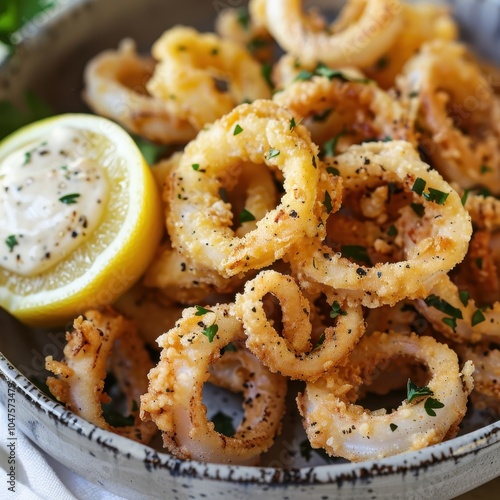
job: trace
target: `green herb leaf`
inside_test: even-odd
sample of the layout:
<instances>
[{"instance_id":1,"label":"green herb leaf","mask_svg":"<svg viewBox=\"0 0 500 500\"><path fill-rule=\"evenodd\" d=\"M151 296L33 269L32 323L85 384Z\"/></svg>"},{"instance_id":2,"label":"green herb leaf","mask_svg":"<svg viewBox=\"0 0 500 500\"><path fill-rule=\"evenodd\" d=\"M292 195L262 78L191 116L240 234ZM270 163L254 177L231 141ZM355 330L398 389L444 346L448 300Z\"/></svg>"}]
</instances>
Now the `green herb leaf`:
<instances>
[{"instance_id":1,"label":"green herb leaf","mask_svg":"<svg viewBox=\"0 0 500 500\"><path fill-rule=\"evenodd\" d=\"M290 131L294 129L297 125L296 121L295 120L293 116L290 121L290 127L289 129Z\"/></svg>"},{"instance_id":2,"label":"green herb leaf","mask_svg":"<svg viewBox=\"0 0 500 500\"><path fill-rule=\"evenodd\" d=\"M271 148L269 152L268 159L271 159L276 157L280 154L280 150L279 150L272 148Z\"/></svg>"},{"instance_id":3,"label":"green herb leaf","mask_svg":"<svg viewBox=\"0 0 500 500\"><path fill-rule=\"evenodd\" d=\"M357 78L351 77L340 71L331 68L320 62L316 67L314 73L316 75L325 77L331 80L336 79L346 82L361 83L365 84L370 82L371 80L367 78Z\"/></svg>"},{"instance_id":4,"label":"green herb leaf","mask_svg":"<svg viewBox=\"0 0 500 500\"><path fill-rule=\"evenodd\" d=\"M331 139L325 142L323 146L323 150L324 156L334 156L336 155L336 151L339 140L341 137L346 135L346 130L344 129Z\"/></svg>"},{"instance_id":5,"label":"green herb leaf","mask_svg":"<svg viewBox=\"0 0 500 500\"><path fill-rule=\"evenodd\" d=\"M316 449L312 447L308 439L307 438L300 443L300 453L303 458L308 462L312 459L312 452L313 452L322 458L325 462L330 463L334 462L334 458L330 457L326 452L326 451L320 448Z\"/></svg>"},{"instance_id":6,"label":"green herb leaf","mask_svg":"<svg viewBox=\"0 0 500 500\"><path fill-rule=\"evenodd\" d=\"M172 146L155 144L147 139L138 135L131 135L140 150L144 158L149 165L153 165L157 163L161 158L168 156L172 148Z\"/></svg>"},{"instance_id":7,"label":"green herb leaf","mask_svg":"<svg viewBox=\"0 0 500 500\"><path fill-rule=\"evenodd\" d=\"M266 63L262 65L261 69L261 73L264 79L268 85L271 90L274 87L271 76L272 74L272 65L268 63Z\"/></svg>"},{"instance_id":8,"label":"green herb leaf","mask_svg":"<svg viewBox=\"0 0 500 500\"><path fill-rule=\"evenodd\" d=\"M192 165L193 170L198 171L200 167L201 166L197 163L193 164Z\"/></svg>"},{"instance_id":9,"label":"green herb leaf","mask_svg":"<svg viewBox=\"0 0 500 500\"><path fill-rule=\"evenodd\" d=\"M423 193L423 196L430 202L434 202L439 205L444 205L449 195L449 194L433 188L428 188L429 193Z\"/></svg>"},{"instance_id":10,"label":"green herb leaf","mask_svg":"<svg viewBox=\"0 0 500 500\"><path fill-rule=\"evenodd\" d=\"M238 124L237 123L234 129L233 134L235 136L239 134L243 131L243 128Z\"/></svg>"},{"instance_id":11,"label":"green herb leaf","mask_svg":"<svg viewBox=\"0 0 500 500\"><path fill-rule=\"evenodd\" d=\"M415 399L420 397L431 396L433 395L433 391L429 389L429 388L425 386L423 387L419 387L415 384L408 378L407 385L407 400L409 404Z\"/></svg>"},{"instance_id":12,"label":"green herb leaf","mask_svg":"<svg viewBox=\"0 0 500 500\"><path fill-rule=\"evenodd\" d=\"M393 433L398 427L396 424L392 423L390 423L390 428Z\"/></svg>"},{"instance_id":13,"label":"green herb leaf","mask_svg":"<svg viewBox=\"0 0 500 500\"><path fill-rule=\"evenodd\" d=\"M231 417L224 413L219 410L211 419L215 427L215 431L228 437L232 437L235 433L235 429Z\"/></svg>"},{"instance_id":14,"label":"green herb leaf","mask_svg":"<svg viewBox=\"0 0 500 500\"><path fill-rule=\"evenodd\" d=\"M310 71L306 70L301 70L296 76L294 79L294 81L306 81L311 79L314 75L314 73Z\"/></svg>"},{"instance_id":15,"label":"green herb leaf","mask_svg":"<svg viewBox=\"0 0 500 500\"><path fill-rule=\"evenodd\" d=\"M468 198L469 192L469 190L467 189L465 189L463 194L461 198L461 202L464 207Z\"/></svg>"},{"instance_id":16,"label":"green herb leaf","mask_svg":"<svg viewBox=\"0 0 500 500\"><path fill-rule=\"evenodd\" d=\"M466 307L470 299L470 294L468 291L464 290L460 291L459 292L459 298L462 304Z\"/></svg>"},{"instance_id":17,"label":"green herb leaf","mask_svg":"<svg viewBox=\"0 0 500 500\"><path fill-rule=\"evenodd\" d=\"M21 110L8 101L0 101L0 140L23 126L43 118L53 115L53 111L48 104L43 101L32 92L25 93L25 105Z\"/></svg>"},{"instance_id":18,"label":"green herb leaf","mask_svg":"<svg viewBox=\"0 0 500 500\"><path fill-rule=\"evenodd\" d=\"M206 336L208 339L210 343L212 343L214 338L218 331L218 325L214 323L214 324L211 325L207 327L202 330L202 334Z\"/></svg>"},{"instance_id":19,"label":"green herb leaf","mask_svg":"<svg viewBox=\"0 0 500 500\"><path fill-rule=\"evenodd\" d=\"M195 316L202 316L210 312L212 312L211 310L197 305L195 305L196 311Z\"/></svg>"},{"instance_id":20,"label":"green herb leaf","mask_svg":"<svg viewBox=\"0 0 500 500\"><path fill-rule=\"evenodd\" d=\"M390 237L395 237L398 235L398 231L396 227L397 226L392 225L388 228L387 233L387 235Z\"/></svg>"},{"instance_id":21,"label":"green herb leaf","mask_svg":"<svg viewBox=\"0 0 500 500\"><path fill-rule=\"evenodd\" d=\"M417 178L414 183L412 190L413 191L419 195L422 195L424 190L426 186L426 181L421 178Z\"/></svg>"},{"instance_id":22,"label":"green herb leaf","mask_svg":"<svg viewBox=\"0 0 500 500\"><path fill-rule=\"evenodd\" d=\"M432 294L424 299L425 304L430 307L433 307L447 315L451 316L452 318L463 319L463 316L461 310L453 306L449 303L443 299L433 294Z\"/></svg>"},{"instance_id":23,"label":"green herb leaf","mask_svg":"<svg viewBox=\"0 0 500 500\"><path fill-rule=\"evenodd\" d=\"M442 322L448 326L455 332L457 327L457 320L456 318L444 317L446 318L442 318Z\"/></svg>"},{"instance_id":24,"label":"green herb leaf","mask_svg":"<svg viewBox=\"0 0 500 500\"><path fill-rule=\"evenodd\" d=\"M58 201L68 205L72 204L76 204L78 201L79 196L80 198L80 194L76 193L73 193L60 197Z\"/></svg>"},{"instance_id":25,"label":"green herb leaf","mask_svg":"<svg viewBox=\"0 0 500 500\"><path fill-rule=\"evenodd\" d=\"M327 214L330 214L333 208L332 201L330 194L329 195L328 191L325 191L325 198L323 203L325 207Z\"/></svg>"},{"instance_id":26,"label":"green herb leaf","mask_svg":"<svg viewBox=\"0 0 500 500\"><path fill-rule=\"evenodd\" d=\"M320 336L316 344L313 349L314 350L319 349L323 344L325 340L325 332L323 332Z\"/></svg>"},{"instance_id":27,"label":"green herb leaf","mask_svg":"<svg viewBox=\"0 0 500 500\"><path fill-rule=\"evenodd\" d=\"M423 216L425 212L425 208L423 204L413 203L411 203L410 205L411 209L420 217L424 217Z\"/></svg>"},{"instance_id":28,"label":"green herb leaf","mask_svg":"<svg viewBox=\"0 0 500 500\"><path fill-rule=\"evenodd\" d=\"M491 167L485 164L481 165L480 173L482 174L486 174L484 173L490 172L492 171Z\"/></svg>"},{"instance_id":29,"label":"green herb leaf","mask_svg":"<svg viewBox=\"0 0 500 500\"><path fill-rule=\"evenodd\" d=\"M243 28L244 30L248 31L250 22L250 14L247 8L241 8L239 9L238 9L236 14L237 16L237 20Z\"/></svg>"},{"instance_id":30,"label":"green herb leaf","mask_svg":"<svg viewBox=\"0 0 500 500\"><path fill-rule=\"evenodd\" d=\"M233 343L229 342L228 344L221 349L221 355L222 355L227 352L237 352L237 348L235 347Z\"/></svg>"},{"instance_id":31,"label":"green herb leaf","mask_svg":"<svg viewBox=\"0 0 500 500\"><path fill-rule=\"evenodd\" d=\"M343 257L350 258L358 262L364 263L369 266L373 265L367 251L366 247L358 245L341 245L341 253Z\"/></svg>"},{"instance_id":32,"label":"green herb leaf","mask_svg":"<svg viewBox=\"0 0 500 500\"><path fill-rule=\"evenodd\" d=\"M477 258L476 261L476 265L479 270L482 270L483 268L483 258Z\"/></svg>"},{"instance_id":33,"label":"green herb leaf","mask_svg":"<svg viewBox=\"0 0 500 500\"><path fill-rule=\"evenodd\" d=\"M445 405L439 401L431 397L430 397L425 401L424 406L424 408L426 412L429 416L436 416L434 409L439 409L444 407Z\"/></svg>"},{"instance_id":34,"label":"green herb leaf","mask_svg":"<svg viewBox=\"0 0 500 500\"><path fill-rule=\"evenodd\" d=\"M471 321L471 325L474 326L481 323L485 321L486 319L482 311L478 309L479 310L476 310L472 316Z\"/></svg>"},{"instance_id":35,"label":"green herb leaf","mask_svg":"<svg viewBox=\"0 0 500 500\"><path fill-rule=\"evenodd\" d=\"M328 173L335 176L340 176L340 171L336 168L331 166L326 168L327 173Z\"/></svg>"},{"instance_id":36,"label":"green herb leaf","mask_svg":"<svg viewBox=\"0 0 500 500\"><path fill-rule=\"evenodd\" d=\"M239 222L242 223L256 220L255 216L249 211L246 209L244 209L240 212L239 217Z\"/></svg>"},{"instance_id":37,"label":"green herb leaf","mask_svg":"<svg viewBox=\"0 0 500 500\"><path fill-rule=\"evenodd\" d=\"M265 38L259 37L255 37L248 42L246 46L247 46L248 51L252 53L253 54L259 50L260 49L266 47L269 43L269 41Z\"/></svg>"},{"instance_id":38,"label":"green herb leaf","mask_svg":"<svg viewBox=\"0 0 500 500\"><path fill-rule=\"evenodd\" d=\"M330 316L333 319L340 315L344 316L347 315L347 311L342 310L340 304L336 301L334 301L331 307Z\"/></svg>"},{"instance_id":39,"label":"green herb leaf","mask_svg":"<svg viewBox=\"0 0 500 500\"><path fill-rule=\"evenodd\" d=\"M17 240L15 235L10 235L6 238L5 242L10 252L12 252L14 247L19 244Z\"/></svg>"}]
</instances>

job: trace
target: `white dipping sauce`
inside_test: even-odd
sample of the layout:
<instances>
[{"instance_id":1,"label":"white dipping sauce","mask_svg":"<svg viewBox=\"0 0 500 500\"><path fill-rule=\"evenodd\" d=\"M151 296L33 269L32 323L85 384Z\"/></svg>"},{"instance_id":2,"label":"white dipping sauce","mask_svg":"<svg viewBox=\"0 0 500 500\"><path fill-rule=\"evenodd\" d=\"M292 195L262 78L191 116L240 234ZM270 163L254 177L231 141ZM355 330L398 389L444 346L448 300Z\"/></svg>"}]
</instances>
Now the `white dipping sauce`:
<instances>
[{"instance_id":1,"label":"white dipping sauce","mask_svg":"<svg viewBox=\"0 0 500 500\"><path fill-rule=\"evenodd\" d=\"M103 168L99 163L84 156L91 147L88 137L81 131L70 127L57 127L46 137L11 154L0 163L0 264L3 268L24 276L31 276L44 272L74 251L99 224L104 211L108 195L108 181Z\"/></svg>"}]
</instances>

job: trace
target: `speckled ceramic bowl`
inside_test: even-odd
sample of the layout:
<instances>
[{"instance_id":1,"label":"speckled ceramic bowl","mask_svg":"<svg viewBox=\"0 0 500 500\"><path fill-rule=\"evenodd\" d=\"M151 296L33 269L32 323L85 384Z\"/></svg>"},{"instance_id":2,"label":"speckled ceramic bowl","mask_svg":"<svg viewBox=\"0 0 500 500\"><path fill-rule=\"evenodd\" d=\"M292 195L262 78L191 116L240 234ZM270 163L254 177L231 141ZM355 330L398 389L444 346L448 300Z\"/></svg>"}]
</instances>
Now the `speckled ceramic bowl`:
<instances>
[{"instance_id":1,"label":"speckled ceramic bowl","mask_svg":"<svg viewBox=\"0 0 500 500\"><path fill-rule=\"evenodd\" d=\"M316 454L308 460L296 453L303 436L297 415L291 415L285 423L283 435L266 457L262 467L228 466L176 460L169 455L101 430L70 413L40 392L32 382L45 379L44 360L46 355L60 356L63 340L60 334L34 331L21 325L4 312L0 313L0 403L5 404L8 388L15 391L17 426L44 450L78 474L125 498L167 498L171 500L192 498L277 499L390 498L453 498L500 475L500 422L487 413L471 413L465 420L459 437L435 446L385 459L354 464L338 461L328 465ZM50 103L55 112L87 111L81 99L82 71L86 61L99 51L116 45L125 35L134 38L145 51L163 30L176 23L190 24L201 29L211 29L217 11L225 7L243 5L243 0L184 1L164 0L78 0L69 3L54 14L29 24L24 32L25 40L17 55L0 69L0 98L20 102L27 88L33 90ZM500 59L500 0L454 0L457 16L463 28L463 36L486 57ZM207 393L207 406L217 406L218 393ZM317 3L337 5L342 2L326 1Z\"/></svg>"}]
</instances>

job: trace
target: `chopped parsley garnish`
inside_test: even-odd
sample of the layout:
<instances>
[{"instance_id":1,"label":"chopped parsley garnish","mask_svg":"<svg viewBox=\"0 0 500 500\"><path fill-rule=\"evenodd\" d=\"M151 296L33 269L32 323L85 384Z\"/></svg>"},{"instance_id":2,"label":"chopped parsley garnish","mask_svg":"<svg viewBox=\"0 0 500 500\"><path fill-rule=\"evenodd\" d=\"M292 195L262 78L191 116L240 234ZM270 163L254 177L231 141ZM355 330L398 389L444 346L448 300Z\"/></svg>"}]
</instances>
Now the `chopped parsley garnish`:
<instances>
[{"instance_id":1,"label":"chopped parsley garnish","mask_svg":"<svg viewBox=\"0 0 500 500\"><path fill-rule=\"evenodd\" d=\"M407 400L409 404L415 399L421 397L433 396L433 391L426 386L419 387L410 380L412 379L408 379L407 384Z\"/></svg>"},{"instance_id":2,"label":"chopped parsley garnish","mask_svg":"<svg viewBox=\"0 0 500 500\"><path fill-rule=\"evenodd\" d=\"M202 334L206 336L208 339L210 343L212 343L214 338L218 331L218 325L214 323L215 324L209 325L211 326L206 327L202 330Z\"/></svg>"},{"instance_id":3,"label":"chopped parsley garnish","mask_svg":"<svg viewBox=\"0 0 500 500\"><path fill-rule=\"evenodd\" d=\"M310 71L306 70L301 70L296 76L294 80L297 81L306 81L311 79L314 75L314 73Z\"/></svg>"},{"instance_id":4,"label":"chopped parsley garnish","mask_svg":"<svg viewBox=\"0 0 500 500\"><path fill-rule=\"evenodd\" d=\"M434 409L439 409L444 407L445 405L439 401L431 397L430 397L425 401L424 406L424 408L426 412L429 416L436 416Z\"/></svg>"},{"instance_id":5,"label":"chopped parsley garnish","mask_svg":"<svg viewBox=\"0 0 500 500\"><path fill-rule=\"evenodd\" d=\"M415 213L418 217L423 217L423 216L425 212L425 208L423 204L413 203L411 203L410 206L411 208Z\"/></svg>"},{"instance_id":6,"label":"chopped parsley garnish","mask_svg":"<svg viewBox=\"0 0 500 500\"><path fill-rule=\"evenodd\" d=\"M226 346L221 349L221 355L227 352L237 352L237 348L235 347L233 343L229 342Z\"/></svg>"},{"instance_id":7,"label":"chopped parsley garnish","mask_svg":"<svg viewBox=\"0 0 500 500\"><path fill-rule=\"evenodd\" d=\"M28 151L26 152L25 153L25 158L23 164L23 166L28 164L31 160L32 155L32 151Z\"/></svg>"},{"instance_id":8,"label":"chopped parsley garnish","mask_svg":"<svg viewBox=\"0 0 500 500\"><path fill-rule=\"evenodd\" d=\"M119 412L111 407L111 402L106 404L102 404L103 417L108 424L114 427L126 427L134 425L135 419L134 415L124 416ZM136 409L138 404L134 401ZM132 408L135 412L134 408Z\"/></svg>"},{"instance_id":9,"label":"chopped parsley garnish","mask_svg":"<svg viewBox=\"0 0 500 500\"><path fill-rule=\"evenodd\" d=\"M339 139L347 133L345 129L344 129L336 135L331 139L325 142L323 146L323 152L325 156L334 156L336 155L336 151Z\"/></svg>"},{"instance_id":10,"label":"chopped parsley garnish","mask_svg":"<svg viewBox=\"0 0 500 500\"><path fill-rule=\"evenodd\" d=\"M371 80L367 78L357 78L351 77L340 71L331 68L322 63L319 63L314 70L314 74L328 78L329 80L338 79L345 82L362 83L369 83Z\"/></svg>"},{"instance_id":11,"label":"chopped parsley garnish","mask_svg":"<svg viewBox=\"0 0 500 500\"><path fill-rule=\"evenodd\" d=\"M246 209L244 209L240 212L239 217L239 222L242 223L256 220L255 216L249 211Z\"/></svg>"},{"instance_id":12,"label":"chopped parsley garnish","mask_svg":"<svg viewBox=\"0 0 500 500\"><path fill-rule=\"evenodd\" d=\"M442 318L442 322L448 326L455 332L457 327L457 320L456 318L444 317L446 318Z\"/></svg>"},{"instance_id":13,"label":"chopped parsley garnish","mask_svg":"<svg viewBox=\"0 0 500 500\"><path fill-rule=\"evenodd\" d=\"M327 213L330 214L333 208L332 201L330 194L327 192L329 191L325 191L325 198L323 203L325 207Z\"/></svg>"},{"instance_id":14,"label":"chopped parsley garnish","mask_svg":"<svg viewBox=\"0 0 500 500\"><path fill-rule=\"evenodd\" d=\"M196 305L195 307L196 311L195 316L202 316L212 311L209 309Z\"/></svg>"},{"instance_id":15,"label":"chopped parsley garnish","mask_svg":"<svg viewBox=\"0 0 500 500\"><path fill-rule=\"evenodd\" d=\"M319 349L323 344L325 340L325 332L323 332L320 336L316 344L313 349L314 350Z\"/></svg>"},{"instance_id":16,"label":"chopped parsley garnish","mask_svg":"<svg viewBox=\"0 0 500 500\"><path fill-rule=\"evenodd\" d=\"M424 197L430 202L434 202L439 205L444 205L450 193L446 193L442 191L432 188L428 188L429 193L424 193Z\"/></svg>"},{"instance_id":17,"label":"chopped parsley garnish","mask_svg":"<svg viewBox=\"0 0 500 500\"><path fill-rule=\"evenodd\" d=\"M197 163L193 164L192 165L193 170L198 171L200 167L201 166Z\"/></svg>"},{"instance_id":18,"label":"chopped parsley garnish","mask_svg":"<svg viewBox=\"0 0 500 500\"><path fill-rule=\"evenodd\" d=\"M370 266L373 265L367 251L366 247L358 245L341 245L341 252L342 256L347 258L351 258L356 261L364 263Z\"/></svg>"},{"instance_id":19,"label":"chopped parsley garnish","mask_svg":"<svg viewBox=\"0 0 500 500\"><path fill-rule=\"evenodd\" d=\"M486 174L484 173L490 172L492 171L491 167L490 167L485 164L481 165L480 173L482 174Z\"/></svg>"},{"instance_id":20,"label":"chopped parsley garnish","mask_svg":"<svg viewBox=\"0 0 500 500\"><path fill-rule=\"evenodd\" d=\"M290 127L289 129L290 131L297 126L297 124L293 116L290 121Z\"/></svg>"},{"instance_id":21,"label":"chopped parsley garnish","mask_svg":"<svg viewBox=\"0 0 500 500\"><path fill-rule=\"evenodd\" d=\"M420 92L418 91L412 91L411 93L410 91L409 98L415 98L419 96L420 94Z\"/></svg>"},{"instance_id":22,"label":"chopped parsley garnish","mask_svg":"<svg viewBox=\"0 0 500 500\"><path fill-rule=\"evenodd\" d=\"M244 29L247 30L249 29L250 17L249 10L245 8L241 8L237 10L237 20Z\"/></svg>"},{"instance_id":23,"label":"chopped parsley garnish","mask_svg":"<svg viewBox=\"0 0 500 500\"><path fill-rule=\"evenodd\" d=\"M342 310L340 304L336 301L334 301L331 307L330 314L330 318L334 319L335 318L340 315L344 316L347 315L347 311Z\"/></svg>"},{"instance_id":24,"label":"chopped parsley garnish","mask_svg":"<svg viewBox=\"0 0 500 500\"><path fill-rule=\"evenodd\" d=\"M424 190L426 186L426 181L421 178L417 178L414 183L412 190L413 191L419 195L422 195Z\"/></svg>"},{"instance_id":25,"label":"chopped parsley garnish","mask_svg":"<svg viewBox=\"0 0 500 500\"><path fill-rule=\"evenodd\" d=\"M471 326L475 326L485 321L486 319L483 313L479 308L478 310L476 310L472 316L471 321Z\"/></svg>"},{"instance_id":26,"label":"chopped parsley garnish","mask_svg":"<svg viewBox=\"0 0 500 500\"><path fill-rule=\"evenodd\" d=\"M476 261L476 265L479 270L482 270L483 268L483 258L477 258Z\"/></svg>"},{"instance_id":27,"label":"chopped parsley garnish","mask_svg":"<svg viewBox=\"0 0 500 500\"><path fill-rule=\"evenodd\" d=\"M394 237L398 235L398 231L396 227L397 226L392 225L388 228L387 233L387 235L390 237Z\"/></svg>"},{"instance_id":28,"label":"chopped parsley garnish","mask_svg":"<svg viewBox=\"0 0 500 500\"><path fill-rule=\"evenodd\" d=\"M469 192L469 190L467 189L465 189L463 194L461 198L461 202L464 207L468 198Z\"/></svg>"},{"instance_id":29,"label":"chopped parsley garnish","mask_svg":"<svg viewBox=\"0 0 500 500\"><path fill-rule=\"evenodd\" d=\"M267 63L266 63L262 65L261 69L261 73L266 82L271 89L273 88L273 84L271 76L272 74L272 68L271 64Z\"/></svg>"},{"instance_id":30,"label":"chopped parsley garnish","mask_svg":"<svg viewBox=\"0 0 500 500\"><path fill-rule=\"evenodd\" d=\"M280 150L279 150L272 148L271 148L269 152L268 159L271 159L276 157L280 154Z\"/></svg>"},{"instance_id":31,"label":"chopped parsley garnish","mask_svg":"<svg viewBox=\"0 0 500 500\"><path fill-rule=\"evenodd\" d=\"M77 193L73 193L61 197L60 199L59 197L59 201L65 204L76 204L80 196L81 195Z\"/></svg>"},{"instance_id":32,"label":"chopped parsley garnish","mask_svg":"<svg viewBox=\"0 0 500 500\"><path fill-rule=\"evenodd\" d=\"M330 166L326 168L327 173L328 173L335 176L340 176L340 172L337 168Z\"/></svg>"},{"instance_id":33,"label":"chopped parsley garnish","mask_svg":"<svg viewBox=\"0 0 500 500\"><path fill-rule=\"evenodd\" d=\"M390 423L390 428L393 433L398 427L396 424L392 423Z\"/></svg>"},{"instance_id":34,"label":"chopped parsley garnish","mask_svg":"<svg viewBox=\"0 0 500 500\"><path fill-rule=\"evenodd\" d=\"M267 46L268 44L268 40L264 38L258 37L251 39L247 44L247 48L249 52L254 53L260 49Z\"/></svg>"},{"instance_id":35,"label":"chopped parsley garnish","mask_svg":"<svg viewBox=\"0 0 500 500\"><path fill-rule=\"evenodd\" d=\"M459 298L462 304L466 307L470 299L470 294L468 291L464 290L460 291L459 292Z\"/></svg>"},{"instance_id":36,"label":"chopped parsley garnish","mask_svg":"<svg viewBox=\"0 0 500 500\"><path fill-rule=\"evenodd\" d=\"M232 437L235 433L235 429L231 417L224 413L219 411L210 419L214 423L215 431L228 437Z\"/></svg>"},{"instance_id":37,"label":"chopped parsley garnish","mask_svg":"<svg viewBox=\"0 0 500 500\"><path fill-rule=\"evenodd\" d=\"M10 235L6 238L5 242L10 252L12 252L14 247L19 244L17 240L15 235Z\"/></svg>"},{"instance_id":38,"label":"chopped parsley garnish","mask_svg":"<svg viewBox=\"0 0 500 500\"><path fill-rule=\"evenodd\" d=\"M448 302L433 294L432 294L424 299L425 304L429 307L433 307L443 313L454 318L458 319L462 319L463 317L461 310L453 306Z\"/></svg>"},{"instance_id":39,"label":"chopped parsley garnish","mask_svg":"<svg viewBox=\"0 0 500 500\"><path fill-rule=\"evenodd\" d=\"M235 136L239 134L243 131L243 128L238 124L237 123L234 129L233 134Z\"/></svg>"},{"instance_id":40,"label":"chopped parsley garnish","mask_svg":"<svg viewBox=\"0 0 500 500\"><path fill-rule=\"evenodd\" d=\"M434 202L440 205L444 205L450 193L445 193L439 190L432 188L428 188L428 193L424 192L426 185L426 181L421 178L417 178L414 183L412 190L419 195L423 196L427 201Z\"/></svg>"}]
</instances>

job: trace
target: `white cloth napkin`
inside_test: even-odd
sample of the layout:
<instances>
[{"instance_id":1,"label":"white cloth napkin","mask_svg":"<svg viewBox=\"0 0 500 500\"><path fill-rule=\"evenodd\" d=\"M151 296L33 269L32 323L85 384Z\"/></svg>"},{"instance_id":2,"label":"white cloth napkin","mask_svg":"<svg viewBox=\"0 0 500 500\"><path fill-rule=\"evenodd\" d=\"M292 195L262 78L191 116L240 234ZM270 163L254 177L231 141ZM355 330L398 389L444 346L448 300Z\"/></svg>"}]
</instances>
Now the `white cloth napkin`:
<instances>
[{"instance_id":1,"label":"white cloth napkin","mask_svg":"<svg viewBox=\"0 0 500 500\"><path fill-rule=\"evenodd\" d=\"M0 499L12 500L123 500L123 498L107 492L100 487L80 477L45 453L16 428L15 455L15 492L9 491L9 477L7 473L10 467L8 461L10 450L7 445L12 442L7 437L7 413L5 407L0 403Z\"/></svg>"}]
</instances>

